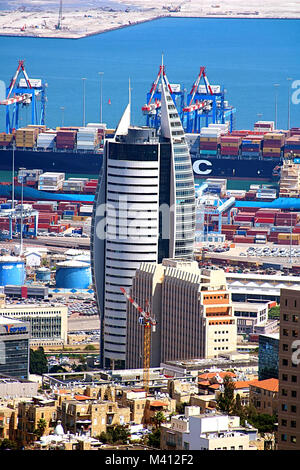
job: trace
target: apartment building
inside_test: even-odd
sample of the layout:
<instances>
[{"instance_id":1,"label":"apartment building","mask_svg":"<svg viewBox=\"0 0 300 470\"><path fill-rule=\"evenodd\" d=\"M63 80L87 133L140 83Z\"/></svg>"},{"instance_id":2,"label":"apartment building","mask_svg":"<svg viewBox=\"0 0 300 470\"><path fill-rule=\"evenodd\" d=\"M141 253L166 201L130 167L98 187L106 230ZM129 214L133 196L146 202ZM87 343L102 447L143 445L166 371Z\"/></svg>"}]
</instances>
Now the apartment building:
<instances>
[{"instance_id":1,"label":"apartment building","mask_svg":"<svg viewBox=\"0 0 300 470\"><path fill-rule=\"evenodd\" d=\"M277 415L278 411L278 397L279 381L275 377L270 379L253 381L250 384L250 388L249 392L250 396L250 402L254 405L258 412L271 415Z\"/></svg>"},{"instance_id":2,"label":"apartment building","mask_svg":"<svg viewBox=\"0 0 300 470\"><path fill-rule=\"evenodd\" d=\"M58 413L64 429L74 434L79 433L84 433L88 432L93 437L100 435L102 432L106 432L107 426L114 425L122 425L130 423L130 409L127 407L119 406L119 404L113 401L94 400L94 399L84 395L75 395L73 399L67 399L62 402L61 407Z\"/></svg>"},{"instance_id":3,"label":"apartment building","mask_svg":"<svg viewBox=\"0 0 300 470\"><path fill-rule=\"evenodd\" d=\"M161 426L161 450L250 450L257 449L250 443L257 440L257 430L251 427L245 428L241 426L239 417L225 415L214 411L204 414L200 414L198 407L186 407L184 416L176 416L172 417L171 422Z\"/></svg>"},{"instance_id":4,"label":"apartment building","mask_svg":"<svg viewBox=\"0 0 300 470\"><path fill-rule=\"evenodd\" d=\"M44 434L48 434L54 429L57 418L57 403L55 399L49 399L49 400L41 398L33 397L33 399L25 401L19 403L18 408L18 418L16 430L16 439L25 446L33 442L36 438L35 430L38 428L38 424L41 419L45 421L46 425Z\"/></svg>"},{"instance_id":5,"label":"apartment building","mask_svg":"<svg viewBox=\"0 0 300 470\"><path fill-rule=\"evenodd\" d=\"M129 407L130 411L130 421L136 424L153 424L153 420L157 412L161 411L166 416L176 411L176 400L171 398L165 394L167 396L148 396L144 390L140 389L124 389L117 399L121 406Z\"/></svg>"},{"instance_id":6,"label":"apartment building","mask_svg":"<svg viewBox=\"0 0 300 470\"><path fill-rule=\"evenodd\" d=\"M278 450L300 450L300 289L282 289L280 299L280 330L279 353L279 395L278 418Z\"/></svg>"},{"instance_id":7,"label":"apartment building","mask_svg":"<svg viewBox=\"0 0 300 470\"><path fill-rule=\"evenodd\" d=\"M147 298L149 301L151 314L157 321L156 330L152 332L151 367L156 367L167 361L184 360L195 358L217 358L220 354L235 351L237 342L237 331L236 320L233 314L231 295L227 289L224 271L218 270L199 269L196 261L169 259L164 259L161 264L151 263L142 263L132 280L131 297L143 308ZM143 329L140 324L138 312L132 304L127 303L127 335L126 368L141 368L143 364Z\"/></svg>"}]
</instances>

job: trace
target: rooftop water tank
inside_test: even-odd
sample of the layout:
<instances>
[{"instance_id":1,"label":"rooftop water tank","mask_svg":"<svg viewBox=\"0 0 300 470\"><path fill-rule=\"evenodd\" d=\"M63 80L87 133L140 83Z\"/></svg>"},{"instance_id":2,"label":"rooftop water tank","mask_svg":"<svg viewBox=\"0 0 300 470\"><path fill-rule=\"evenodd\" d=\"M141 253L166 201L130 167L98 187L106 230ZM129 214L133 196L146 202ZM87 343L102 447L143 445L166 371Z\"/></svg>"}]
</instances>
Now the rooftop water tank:
<instances>
[{"instance_id":1,"label":"rooftop water tank","mask_svg":"<svg viewBox=\"0 0 300 470\"><path fill-rule=\"evenodd\" d=\"M66 262L57 263L56 268L56 288L73 289L85 289L89 288L92 282L91 272L91 268L89 264L77 261L64 261Z\"/></svg>"},{"instance_id":2,"label":"rooftop water tank","mask_svg":"<svg viewBox=\"0 0 300 470\"><path fill-rule=\"evenodd\" d=\"M3 286L10 285L14 285L23 286L25 279L25 266L24 261L21 257L7 256L0 256L0 285Z\"/></svg>"}]
</instances>

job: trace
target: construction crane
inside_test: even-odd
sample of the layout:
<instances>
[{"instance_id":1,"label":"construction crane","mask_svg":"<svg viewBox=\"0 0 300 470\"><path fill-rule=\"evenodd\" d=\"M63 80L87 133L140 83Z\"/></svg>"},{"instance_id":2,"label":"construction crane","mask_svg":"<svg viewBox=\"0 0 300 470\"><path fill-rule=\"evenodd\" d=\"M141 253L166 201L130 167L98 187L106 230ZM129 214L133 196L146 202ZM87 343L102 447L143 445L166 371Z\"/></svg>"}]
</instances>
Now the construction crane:
<instances>
[{"instance_id":1,"label":"construction crane","mask_svg":"<svg viewBox=\"0 0 300 470\"><path fill-rule=\"evenodd\" d=\"M59 12L58 21L58 22L56 26L55 25L56 29L61 29L62 23L62 0L60 0Z\"/></svg>"},{"instance_id":2,"label":"construction crane","mask_svg":"<svg viewBox=\"0 0 300 470\"><path fill-rule=\"evenodd\" d=\"M45 105L46 101L45 90L46 85L42 83L42 80L38 79L29 79L28 75L25 69L24 60L19 60L18 66L16 72L9 85L6 91L6 98L0 102L0 105L6 106L6 132L11 133L13 129L17 129L19 126L19 106L27 106L31 105L32 109L31 118L31 124L39 124L43 125L45 122ZM40 116L38 116L37 107L37 99L39 99L41 104L41 109ZM22 73L24 78L21 78L17 85L17 81L20 73ZM10 116L10 108L12 108L12 116Z\"/></svg>"},{"instance_id":3,"label":"construction crane","mask_svg":"<svg viewBox=\"0 0 300 470\"><path fill-rule=\"evenodd\" d=\"M122 286L120 289L123 294L127 299L138 311L140 313L139 322L144 328L143 347L143 383L146 394L149 392L150 372L151 341L151 329L154 333L157 325L156 320L151 316L150 312L149 303L146 299L146 305L145 309L141 308L132 298L126 291Z\"/></svg>"}]
</instances>

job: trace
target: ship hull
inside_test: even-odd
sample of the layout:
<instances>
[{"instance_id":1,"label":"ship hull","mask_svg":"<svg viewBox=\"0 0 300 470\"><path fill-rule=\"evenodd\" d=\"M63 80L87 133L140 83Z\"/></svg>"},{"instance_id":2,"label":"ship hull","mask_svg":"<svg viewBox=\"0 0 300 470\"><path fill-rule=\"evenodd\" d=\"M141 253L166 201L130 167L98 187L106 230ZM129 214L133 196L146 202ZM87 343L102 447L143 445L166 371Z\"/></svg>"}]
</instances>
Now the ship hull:
<instances>
[{"instance_id":1,"label":"ship hull","mask_svg":"<svg viewBox=\"0 0 300 470\"><path fill-rule=\"evenodd\" d=\"M68 151L19 150L17 148L14 153L14 167L16 172L19 168L36 169L40 169L44 171L61 172L68 174L75 174L82 175L87 174L98 178L102 165L102 154L88 152L84 153ZM192 155L192 161L194 177L203 179L212 177L216 178L237 179L249 179L271 181L275 179L274 169L282 163L279 158L262 159L253 159L242 157L222 157L196 155ZM0 150L0 171L12 171L13 165L13 152L11 148L10 149Z\"/></svg>"},{"instance_id":2,"label":"ship hull","mask_svg":"<svg viewBox=\"0 0 300 470\"><path fill-rule=\"evenodd\" d=\"M220 158L205 156L192 156L192 161L194 176L196 178L214 178L235 179L239 180L247 179L271 181L277 178L275 168L281 164L281 160L276 158L268 159L248 159L243 157L235 158L218 157Z\"/></svg>"},{"instance_id":3,"label":"ship hull","mask_svg":"<svg viewBox=\"0 0 300 470\"><path fill-rule=\"evenodd\" d=\"M25 150L20 150L16 149L14 152L14 167L16 171L20 168L35 169L40 169L44 171L60 172L76 174L87 174L97 176L99 175L102 165L102 153L85 153L61 151ZM6 150L0 150L0 171L12 171L13 165L13 152L11 148Z\"/></svg>"}]
</instances>

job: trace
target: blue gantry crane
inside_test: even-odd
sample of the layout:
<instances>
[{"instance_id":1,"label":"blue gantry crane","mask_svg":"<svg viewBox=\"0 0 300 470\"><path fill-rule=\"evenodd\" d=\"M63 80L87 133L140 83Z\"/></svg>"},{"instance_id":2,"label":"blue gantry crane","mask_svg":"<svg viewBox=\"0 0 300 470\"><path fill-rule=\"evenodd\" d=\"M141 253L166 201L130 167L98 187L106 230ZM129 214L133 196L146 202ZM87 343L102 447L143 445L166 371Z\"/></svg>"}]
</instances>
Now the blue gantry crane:
<instances>
[{"instance_id":1,"label":"blue gantry crane","mask_svg":"<svg viewBox=\"0 0 300 470\"><path fill-rule=\"evenodd\" d=\"M205 66L200 66L200 71L192 87L191 91L185 99L185 88L179 84L170 84L166 75L164 63L161 64L156 79L153 83L149 93L147 95L147 102L142 108L143 113L146 117L146 125L158 129L160 125L161 95L161 86L160 81L163 80L168 87L182 122L184 129L186 133L200 133L201 128L210 124L223 124L229 121L229 131L234 130L234 120L236 109L228 104L225 98L225 90L218 85L210 85L205 70Z\"/></svg>"},{"instance_id":2,"label":"blue gantry crane","mask_svg":"<svg viewBox=\"0 0 300 470\"><path fill-rule=\"evenodd\" d=\"M151 88L147 96L147 103L142 107L142 111L146 118L146 125L158 129L160 126L161 104L161 82L164 81L168 88L179 113L180 117L182 117L182 111L184 104L184 89L181 88L180 84L170 84L167 77L164 64L162 58L162 63L159 68L158 74L155 80L152 84Z\"/></svg>"},{"instance_id":3,"label":"blue gantry crane","mask_svg":"<svg viewBox=\"0 0 300 470\"><path fill-rule=\"evenodd\" d=\"M14 129L18 129L20 125L20 107L31 107L31 124L36 125L45 125L46 85L41 79L29 79L24 65L24 61L20 60L15 74L6 90L6 98L0 102L0 105L6 106L6 132L11 133ZM20 73L24 76L18 80Z\"/></svg>"},{"instance_id":4,"label":"blue gantry crane","mask_svg":"<svg viewBox=\"0 0 300 470\"><path fill-rule=\"evenodd\" d=\"M228 105L227 101L225 99L225 90L219 85L210 85L205 71L205 67L201 65L200 71L192 87L191 91L187 97L187 105L182 109L183 115L183 126L186 133L200 133L201 127L206 127L210 124L223 124L229 121L229 129L231 132L234 128L234 117L236 110L234 107Z\"/></svg>"}]
</instances>

